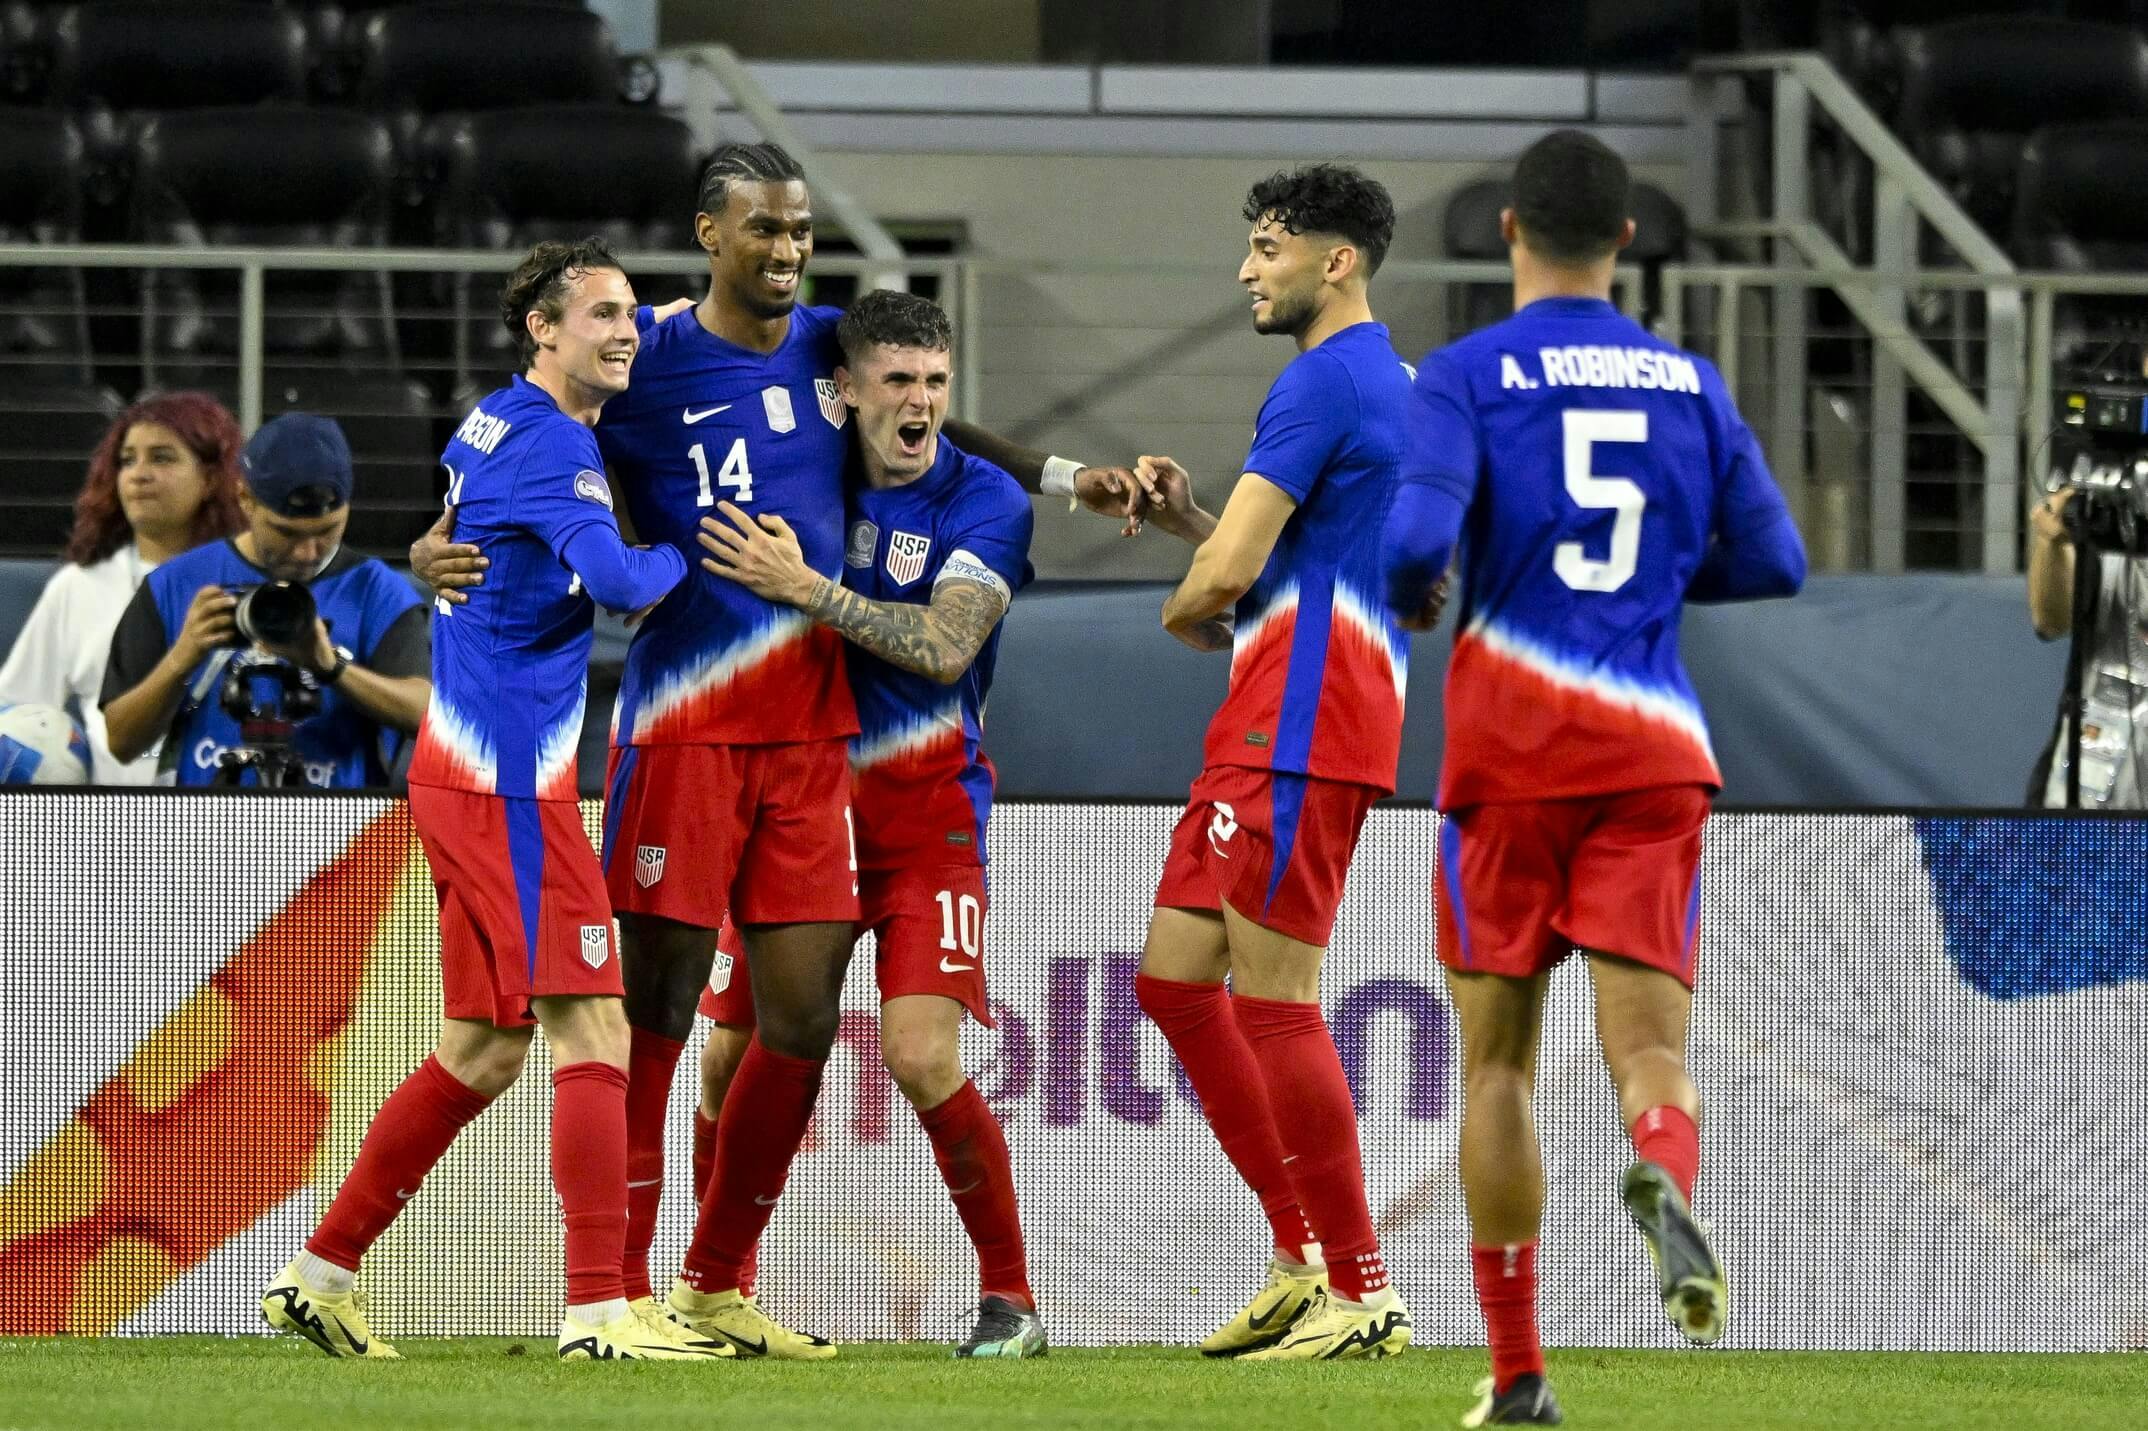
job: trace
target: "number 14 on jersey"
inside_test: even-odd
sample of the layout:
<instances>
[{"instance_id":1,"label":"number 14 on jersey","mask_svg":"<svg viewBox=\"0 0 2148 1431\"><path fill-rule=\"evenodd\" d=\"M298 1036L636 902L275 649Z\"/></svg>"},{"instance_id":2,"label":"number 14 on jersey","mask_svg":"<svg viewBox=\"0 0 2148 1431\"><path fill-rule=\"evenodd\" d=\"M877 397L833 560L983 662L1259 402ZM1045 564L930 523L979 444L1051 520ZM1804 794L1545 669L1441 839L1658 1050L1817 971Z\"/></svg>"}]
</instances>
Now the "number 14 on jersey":
<instances>
[{"instance_id":1,"label":"number 14 on jersey","mask_svg":"<svg viewBox=\"0 0 2148 1431\"><path fill-rule=\"evenodd\" d=\"M727 499L739 503L750 503L753 499L753 475L750 469L745 437L735 438L715 473L714 485L729 489ZM697 443L690 448L689 455L698 476L697 507L712 508L717 501L712 482L705 444Z\"/></svg>"}]
</instances>

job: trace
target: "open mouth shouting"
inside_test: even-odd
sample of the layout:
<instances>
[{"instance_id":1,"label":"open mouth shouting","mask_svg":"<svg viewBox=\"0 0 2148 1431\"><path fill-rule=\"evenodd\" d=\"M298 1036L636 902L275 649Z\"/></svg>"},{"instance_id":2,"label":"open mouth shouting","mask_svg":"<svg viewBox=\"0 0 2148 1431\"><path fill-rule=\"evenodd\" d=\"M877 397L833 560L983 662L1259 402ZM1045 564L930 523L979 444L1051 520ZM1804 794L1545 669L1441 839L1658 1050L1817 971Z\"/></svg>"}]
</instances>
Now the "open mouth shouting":
<instances>
[{"instance_id":1,"label":"open mouth shouting","mask_svg":"<svg viewBox=\"0 0 2148 1431\"><path fill-rule=\"evenodd\" d=\"M896 429L898 449L905 458L922 458L931 433L931 424L924 420L901 422Z\"/></svg>"}]
</instances>

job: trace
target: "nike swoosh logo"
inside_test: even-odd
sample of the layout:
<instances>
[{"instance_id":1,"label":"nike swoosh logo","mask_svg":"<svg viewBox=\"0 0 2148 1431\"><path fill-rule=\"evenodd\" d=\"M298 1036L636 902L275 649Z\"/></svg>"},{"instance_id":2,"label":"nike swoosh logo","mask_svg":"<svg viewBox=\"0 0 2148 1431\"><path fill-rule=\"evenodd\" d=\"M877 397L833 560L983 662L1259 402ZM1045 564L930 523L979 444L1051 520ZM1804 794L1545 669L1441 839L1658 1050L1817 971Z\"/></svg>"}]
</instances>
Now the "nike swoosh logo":
<instances>
[{"instance_id":1,"label":"nike swoosh logo","mask_svg":"<svg viewBox=\"0 0 2148 1431\"><path fill-rule=\"evenodd\" d=\"M967 1193L982 1185L982 1178L980 1177L964 1187L950 1189L950 1196L959 1196Z\"/></svg>"},{"instance_id":2,"label":"nike swoosh logo","mask_svg":"<svg viewBox=\"0 0 2148 1431\"><path fill-rule=\"evenodd\" d=\"M659 1185L663 1179L660 1178L644 1180L629 1180L626 1185L630 1189L635 1189Z\"/></svg>"},{"instance_id":3,"label":"nike swoosh logo","mask_svg":"<svg viewBox=\"0 0 2148 1431\"><path fill-rule=\"evenodd\" d=\"M765 1340L751 1340L733 1334L725 1333L726 1337L741 1351L751 1356L765 1356L767 1351L767 1344Z\"/></svg>"},{"instance_id":4,"label":"nike swoosh logo","mask_svg":"<svg viewBox=\"0 0 2148 1431\"><path fill-rule=\"evenodd\" d=\"M682 420L687 425L693 425L709 417L728 410L732 405L727 403L696 412L689 408L682 410Z\"/></svg>"},{"instance_id":5,"label":"nike swoosh logo","mask_svg":"<svg viewBox=\"0 0 2148 1431\"><path fill-rule=\"evenodd\" d=\"M753 1201L760 1206L773 1206L779 1201L780 1195L776 1197L763 1197L756 1195Z\"/></svg>"},{"instance_id":6,"label":"nike swoosh logo","mask_svg":"<svg viewBox=\"0 0 2148 1431\"><path fill-rule=\"evenodd\" d=\"M1247 1324L1249 1330L1258 1332L1272 1322L1282 1309L1284 1303L1279 1301L1258 1317L1249 1317Z\"/></svg>"},{"instance_id":7,"label":"nike swoosh logo","mask_svg":"<svg viewBox=\"0 0 2148 1431\"><path fill-rule=\"evenodd\" d=\"M395 1196L400 1200L408 1200L415 1196L415 1190L406 1191L399 1188L395 1191Z\"/></svg>"},{"instance_id":8,"label":"nike swoosh logo","mask_svg":"<svg viewBox=\"0 0 2148 1431\"><path fill-rule=\"evenodd\" d=\"M939 969L944 973L952 974L961 972L972 971L978 966L972 964L962 964L952 963L944 957L939 962Z\"/></svg>"}]
</instances>

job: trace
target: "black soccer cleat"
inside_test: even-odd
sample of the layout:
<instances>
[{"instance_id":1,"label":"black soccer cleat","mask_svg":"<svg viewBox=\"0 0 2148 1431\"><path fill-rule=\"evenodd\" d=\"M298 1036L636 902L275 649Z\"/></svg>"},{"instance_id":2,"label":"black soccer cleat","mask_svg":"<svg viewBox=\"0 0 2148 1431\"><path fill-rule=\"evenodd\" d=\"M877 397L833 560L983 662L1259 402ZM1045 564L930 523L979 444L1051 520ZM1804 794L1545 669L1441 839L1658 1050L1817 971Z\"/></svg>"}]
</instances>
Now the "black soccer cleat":
<instances>
[{"instance_id":1,"label":"black soccer cleat","mask_svg":"<svg viewBox=\"0 0 2148 1431\"><path fill-rule=\"evenodd\" d=\"M1557 1425L1563 1423L1563 1415L1547 1380L1541 1373L1525 1373L1515 1378L1504 1393L1495 1393L1491 1378L1480 1381L1476 1389L1481 1400L1459 1423L1466 1428L1494 1425L1530 1424Z\"/></svg>"},{"instance_id":2,"label":"black soccer cleat","mask_svg":"<svg viewBox=\"0 0 2148 1431\"><path fill-rule=\"evenodd\" d=\"M1003 1297L987 1296L980 1302L977 1321L967 1340L955 1349L956 1358L1033 1358L1047 1355L1048 1348L1041 1318L1036 1312L1025 1310Z\"/></svg>"},{"instance_id":3,"label":"black soccer cleat","mask_svg":"<svg viewBox=\"0 0 2148 1431\"><path fill-rule=\"evenodd\" d=\"M1658 1271L1662 1304L1673 1325L1688 1339L1699 1344L1712 1344L1722 1336L1728 1316L1727 1281L1722 1267L1672 1177L1660 1165L1645 1161L1634 1164L1623 1177L1622 1201L1640 1231Z\"/></svg>"}]
</instances>

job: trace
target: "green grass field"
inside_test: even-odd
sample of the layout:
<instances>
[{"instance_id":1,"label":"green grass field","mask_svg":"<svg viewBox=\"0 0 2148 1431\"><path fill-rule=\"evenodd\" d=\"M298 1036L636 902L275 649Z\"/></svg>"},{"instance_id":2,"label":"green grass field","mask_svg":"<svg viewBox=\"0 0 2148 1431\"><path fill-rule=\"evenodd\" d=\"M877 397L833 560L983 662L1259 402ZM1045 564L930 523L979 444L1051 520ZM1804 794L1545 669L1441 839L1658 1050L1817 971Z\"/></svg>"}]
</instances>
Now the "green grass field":
<instances>
[{"instance_id":1,"label":"green grass field","mask_svg":"<svg viewBox=\"0 0 2148 1431\"><path fill-rule=\"evenodd\" d=\"M322 1427L326 1428L705 1427L1009 1428L1071 1425L1249 1429L1284 1424L1370 1428L1453 1426L1484 1366L1481 1351L1415 1350L1388 1362L1298 1367L1210 1364L1184 1350L1063 1351L1036 1363L954 1363L940 1347L851 1346L829 1364L560 1365L546 1342L404 1340L402 1363L333 1362L296 1343L263 1339L170 1338L117 1340L0 1340L0 1428ZM2137 1427L2148 1421L2148 1356L1553 1352L1552 1374L1574 1427Z\"/></svg>"}]
</instances>

